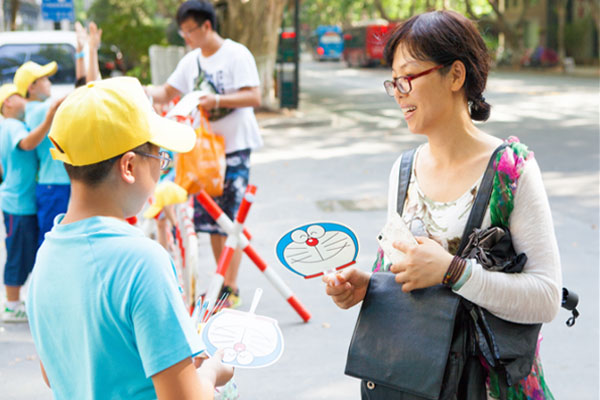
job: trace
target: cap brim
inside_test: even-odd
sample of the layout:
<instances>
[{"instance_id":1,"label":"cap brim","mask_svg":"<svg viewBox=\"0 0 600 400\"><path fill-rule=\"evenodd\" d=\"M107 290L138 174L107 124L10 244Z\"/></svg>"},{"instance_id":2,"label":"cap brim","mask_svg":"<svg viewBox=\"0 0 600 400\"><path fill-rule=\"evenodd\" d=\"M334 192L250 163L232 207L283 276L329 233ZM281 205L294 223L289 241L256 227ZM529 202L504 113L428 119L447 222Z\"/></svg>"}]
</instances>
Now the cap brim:
<instances>
[{"instance_id":1,"label":"cap brim","mask_svg":"<svg viewBox=\"0 0 600 400\"><path fill-rule=\"evenodd\" d=\"M162 208L155 204L151 204L145 211L143 214L144 218L149 219L155 218L162 210Z\"/></svg>"},{"instance_id":2,"label":"cap brim","mask_svg":"<svg viewBox=\"0 0 600 400\"><path fill-rule=\"evenodd\" d=\"M57 62L53 61L41 67L39 71L40 72L38 78L37 76L38 79L42 77L54 75L57 71L58 67Z\"/></svg>"},{"instance_id":3,"label":"cap brim","mask_svg":"<svg viewBox=\"0 0 600 400\"><path fill-rule=\"evenodd\" d=\"M148 141L153 144L165 149L180 153L185 153L190 151L194 147L196 140L196 134L193 129L193 128L186 124L180 123L160 116L152 111L150 118L151 137Z\"/></svg>"}]
</instances>

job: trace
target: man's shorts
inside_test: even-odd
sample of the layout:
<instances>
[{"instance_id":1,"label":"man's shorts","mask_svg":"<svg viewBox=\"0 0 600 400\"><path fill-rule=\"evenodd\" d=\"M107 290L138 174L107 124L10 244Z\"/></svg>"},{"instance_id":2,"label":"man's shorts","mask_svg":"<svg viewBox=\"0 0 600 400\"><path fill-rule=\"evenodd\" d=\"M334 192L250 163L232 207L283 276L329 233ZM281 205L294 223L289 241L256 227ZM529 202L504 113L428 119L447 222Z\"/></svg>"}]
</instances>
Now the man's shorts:
<instances>
[{"instance_id":1,"label":"man's shorts","mask_svg":"<svg viewBox=\"0 0 600 400\"><path fill-rule=\"evenodd\" d=\"M226 168L223 193L222 195L213 199L228 217L233 221L243 198L249 179L250 149L246 149L226 154ZM204 209L196 199L194 199L194 222L196 232L203 232L213 234L227 235Z\"/></svg>"},{"instance_id":2,"label":"man's shorts","mask_svg":"<svg viewBox=\"0 0 600 400\"><path fill-rule=\"evenodd\" d=\"M50 185L46 184L38 184L36 187L36 202L39 232L38 243L38 247L40 246L44 239L45 234L52 229L55 217L59 214L66 213L70 195L70 185L60 184L54 184Z\"/></svg>"},{"instance_id":3,"label":"man's shorts","mask_svg":"<svg viewBox=\"0 0 600 400\"><path fill-rule=\"evenodd\" d=\"M22 286L25 282L34 265L37 250L38 234L37 215L14 215L3 212L6 234L5 245L6 243L6 262L4 270L4 284L8 286Z\"/></svg>"}]
</instances>

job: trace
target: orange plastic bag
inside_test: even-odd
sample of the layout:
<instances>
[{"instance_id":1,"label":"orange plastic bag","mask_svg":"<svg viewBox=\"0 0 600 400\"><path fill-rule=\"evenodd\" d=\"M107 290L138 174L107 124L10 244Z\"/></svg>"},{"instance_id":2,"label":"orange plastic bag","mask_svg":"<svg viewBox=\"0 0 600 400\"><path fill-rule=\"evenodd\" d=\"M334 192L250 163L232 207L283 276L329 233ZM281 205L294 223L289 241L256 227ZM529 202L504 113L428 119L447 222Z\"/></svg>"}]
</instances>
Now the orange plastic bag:
<instances>
[{"instance_id":1,"label":"orange plastic bag","mask_svg":"<svg viewBox=\"0 0 600 400\"><path fill-rule=\"evenodd\" d=\"M217 197L222 195L226 165L225 158L225 142L223 137L212 133L209 122L203 112L200 123L196 131L197 138L196 143L193 149L186 153L181 153L176 156L175 170L175 183L182 187L190 194L195 194L199 192L203 189L212 197Z\"/></svg>"}]
</instances>

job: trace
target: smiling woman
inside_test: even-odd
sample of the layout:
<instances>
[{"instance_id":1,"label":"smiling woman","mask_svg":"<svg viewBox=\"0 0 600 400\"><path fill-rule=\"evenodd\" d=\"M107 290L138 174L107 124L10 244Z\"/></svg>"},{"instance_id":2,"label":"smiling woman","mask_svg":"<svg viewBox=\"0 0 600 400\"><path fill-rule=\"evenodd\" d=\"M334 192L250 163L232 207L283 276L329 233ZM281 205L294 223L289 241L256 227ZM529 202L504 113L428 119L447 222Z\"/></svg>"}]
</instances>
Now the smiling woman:
<instances>
[{"instance_id":1,"label":"smiling woman","mask_svg":"<svg viewBox=\"0 0 600 400\"><path fill-rule=\"evenodd\" d=\"M392 69L392 79L383 83L387 93L395 98L411 132L427 136L427 143L400 155L392 168L389 179L388 222L401 217L416 239L416 244L390 238L404 257L392 264L384 250L379 249L373 275L351 267L338 274L337 281L325 276L326 291L340 308L349 308L364 300L350 349L346 372L362 379L362 399L391 399L414 400L427 398L473 400L492 398L552 399L536 352L540 325L553 319L559 309L561 297L561 276L560 261L550 210L538 166L531 152L514 137L503 141L480 130L473 121L487 121L491 107L483 98L490 62L485 44L475 25L462 15L451 11L433 11L409 18L393 32L386 46L385 56ZM509 261L492 260L490 251L470 248L479 239L478 229L503 233L494 239L507 245L499 253ZM510 357L503 355L503 346L509 342Z\"/></svg>"}]
</instances>

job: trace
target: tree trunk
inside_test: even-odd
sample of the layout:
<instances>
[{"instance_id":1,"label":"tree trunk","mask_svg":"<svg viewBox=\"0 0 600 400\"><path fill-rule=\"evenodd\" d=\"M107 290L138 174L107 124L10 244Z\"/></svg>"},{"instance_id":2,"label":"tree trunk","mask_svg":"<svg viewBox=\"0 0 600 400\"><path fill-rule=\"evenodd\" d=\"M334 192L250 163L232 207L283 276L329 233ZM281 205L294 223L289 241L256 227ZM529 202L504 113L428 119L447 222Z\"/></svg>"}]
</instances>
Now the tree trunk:
<instances>
[{"instance_id":1,"label":"tree trunk","mask_svg":"<svg viewBox=\"0 0 600 400\"><path fill-rule=\"evenodd\" d=\"M274 96L274 82L273 78L275 67L279 34L283 16L283 11L285 2L281 0L225 0L226 8L220 31L222 36L234 40L243 44L248 48L255 58L261 83L262 108L278 109Z\"/></svg>"},{"instance_id":2,"label":"tree trunk","mask_svg":"<svg viewBox=\"0 0 600 400\"><path fill-rule=\"evenodd\" d=\"M10 0L11 9L10 22L10 30L14 32L17 28L16 23L16 19L20 3L19 0Z\"/></svg>"},{"instance_id":3,"label":"tree trunk","mask_svg":"<svg viewBox=\"0 0 600 400\"><path fill-rule=\"evenodd\" d=\"M514 67L518 66L524 50L524 28L527 11L529 10L531 4L531 0L523 0L520 16L515 24L508 24L505 18L504 12L501 9L501 5L499 0L488 0L488 2L492 7L497 17L495 25L498 31L504 34L505 39L507 46L512 52L512 63Z\"/></svg>"}]
</instances>

